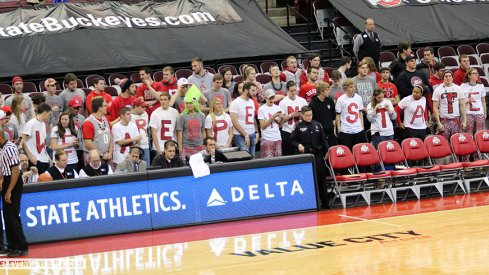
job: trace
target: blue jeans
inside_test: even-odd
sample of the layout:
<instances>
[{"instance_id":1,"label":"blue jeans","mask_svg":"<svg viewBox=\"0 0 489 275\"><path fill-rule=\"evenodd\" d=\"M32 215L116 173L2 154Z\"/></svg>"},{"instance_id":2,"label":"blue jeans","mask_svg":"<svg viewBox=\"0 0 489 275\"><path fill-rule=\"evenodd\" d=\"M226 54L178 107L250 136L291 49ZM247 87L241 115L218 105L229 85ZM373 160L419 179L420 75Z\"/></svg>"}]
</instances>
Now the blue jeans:
<instances>
[{"instance_id":1,"label":"blue jeans","mask_svg":"<svg viewBox=\"0 0 489 275\"><path fill-rule=\"evenodd\" d=\"M256 135L254 132L253 134L249 135L250 142L250 146L249 147L245 146L245 140L244 136L240 135L234 135L233 139L233 143L238 147L238 150L243 151L248 151L248 152L254 159L255 155L255 151L256 145L254 142Z\"/></svg>"},{"instance_id":2,"label":"blue jeans","mask_svg":"<svg viewBox=\"0 0 489 275\"><path fill-rule=\"evenodd\" d=\"M372 136L372 143L377 150L380 142L384 141L393 140L394 136L393 135L389 136L373 135ZM394 166L392 165L384 165L384 169L387 170L394 170ZM380 171L380 166L376 166L374 170L377 172L378 171Z\"/></svg>"}]
</instances>

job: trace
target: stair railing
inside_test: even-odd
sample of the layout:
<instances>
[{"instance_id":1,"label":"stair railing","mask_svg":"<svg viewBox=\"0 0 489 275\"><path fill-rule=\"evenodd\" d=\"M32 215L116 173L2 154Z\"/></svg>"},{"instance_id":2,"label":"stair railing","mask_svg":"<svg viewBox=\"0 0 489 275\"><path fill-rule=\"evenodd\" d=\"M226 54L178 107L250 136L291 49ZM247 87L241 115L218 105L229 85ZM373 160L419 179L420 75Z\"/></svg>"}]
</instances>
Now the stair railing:
<instances>
[{"instance_id":1,"label":"stair railing","mask_svg":"<svg viewBox=\"0 0 489 275\"><path fill-rule=\"evenodd\" d=\"M310 1L308 1L309 5L308 8L308 12L309 16L305 16L295 9L295 8L291 3L293 4L293 0L289 0L286 6L286 11L287 29L286 27L287 33L291 34L290 33L290 19L289 21L290 11L292 11L296 17L297 16L298 16L307 21L307 49L310 49L311 45L311 12L310 12L312 7Z\"/></svg>"}]
</instances>

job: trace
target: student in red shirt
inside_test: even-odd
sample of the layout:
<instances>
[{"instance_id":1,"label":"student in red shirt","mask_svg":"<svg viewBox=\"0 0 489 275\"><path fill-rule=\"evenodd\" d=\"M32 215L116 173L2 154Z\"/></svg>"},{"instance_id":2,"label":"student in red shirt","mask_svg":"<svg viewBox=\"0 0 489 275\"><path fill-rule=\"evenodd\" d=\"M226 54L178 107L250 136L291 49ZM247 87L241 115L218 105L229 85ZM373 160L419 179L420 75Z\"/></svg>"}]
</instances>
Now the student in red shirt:
<instances>
[{"instance_id":1,"label":"student in red shirt","mask_svg":"<svg viewBox=\"0 0 489 275\"><path fill-rule=\"evenodd\" d=\"M132 109L133 104L135 97L136 86L132 80L126 78L119 81L119 85L121 88L121 94L113 99L111 107L109 112L108 119L112 126L120 120L119 112L122 108L127 107Z\"/></svg>"},{"instance_id":2,"label":"student in red shirt","mask_svg":"<svg viewBox=\"0 0 489 275\"><path fill-rule=\"evenodd\" d=\"M310 66L307 70L307 83L304 84L300 87L299 96L305 99L309 103L316 94L316 81L318 77L318 69L319 68Z\"/></svg>"},{"instance_id":3,"label":"student in red shirt","mask_svg":"<svg viewBox=\"0 0 489 275\"><path fill-rule=\"evenodd\" d=\"M87 115L93 114L92 113L92 102L95 97L103 97L108 106L107 110L110 110L112 102L112 98L109 94L104 92L106 85L105 78L101 77L95 77L94 80L93 87L94 85L94 90L89 93L86 98L85 104L86 104Z\"/></svg>"},{"instance_id":4,"label":"student in red shirt","mask_svg":"<svg viewBox=\"0 0 489 275\"><path fill-rule=\"evenodd\" d=\"M391 75L390 70L388 67L384 67L380 69L381 79L381 81L377 83L378 88L383 89L384 91L384 98L388 100L390 100L394 107L397 105L400 100L399 97L397 88L395 84L390 81L391 79Z\"/></svg>"},{"instance_id":5,"label":"student in red shirt","mask_svg":"<svg viewBox=\"0 0 489 275\"><path fill-rule=\"evenodd\" d=\"M148 105L148 109L146 110L149 116L151 116L151 113L156 109L160 107L160 104L158 100L160 94L164 89L162 82L156 82L151 79L150 70L149 68L144 67L139 70L140 77L142 84L137 88L136 93L136 97L142 98Z\"/></svg>"}]
</instances>

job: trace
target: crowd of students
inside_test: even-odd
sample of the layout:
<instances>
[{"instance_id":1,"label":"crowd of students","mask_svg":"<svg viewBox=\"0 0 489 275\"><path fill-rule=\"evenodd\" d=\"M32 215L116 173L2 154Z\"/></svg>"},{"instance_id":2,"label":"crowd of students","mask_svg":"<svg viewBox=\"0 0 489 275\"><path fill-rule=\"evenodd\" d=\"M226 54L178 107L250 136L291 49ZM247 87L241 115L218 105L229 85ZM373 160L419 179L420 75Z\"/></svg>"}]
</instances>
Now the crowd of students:
<instances>
[{"instance_id":1,"label":"crowd of students","mask_svg":"<svg viewBox=\"0 0 489 275\"><path fill-rule=\"evenodd\" d=\"M317 148L304 148L293 134L303 115L303 106L310 106L313 121L318 121L317 131L324 133L325 143L310 141L323 147L342 144L352 148L355 144L371 140L376 147L383 140L407 137L425 138L428 131L439 133L447 137L459 131L474 132L484 128L486 115L485 90L480 82L477 71L468 65L466 56L460 56L461 66L455 73L457 80L461 74L463 83L454 83L454 73L432 58L433 48L425 47L426 57L417 65L409 44L401 43L399 56L404 56L404 66L394 63L377 71L373 58L367 57L357 63L357 74L350 79L347 75L352 61L347 56L341 60L340 67L329 74L320 64L320 56L316 53L308 57L308 68L300 68L295 57L290 56L283 71L275 64L270 67L271 82L262 85L256 79L257 70L252 66L243 67L243 81L234 81L230 68L224 69L222 74L212 74L204 69L202 58L194 58L191 62L193 73L189 78L176 79L173 68L169 66L163 68L163 79L160 83L151 79L149 68L141 68L139 72L141 84L128 79L117 80L121 93L114 98L105 92L105 78L99 77L93 78L93 90L87 95L77 87L77 77L69 72L64 78L65 89L56 96L56 80L50 78L45 81L46 92L32 96L22 93L23 79L16 75L12 80L13 94L3 104L0 114L5 136L16 144L43 180L57 179L143 171L150 166L166 168L184 166L192 154L202 153L210 163L214 160L215 150L233 147L247 151L254 157L256 145L260 144L262 157L273 157L308 152L318 152ZM390 70L400 67L404 67L394 79ZM320 148L323 158L328 148Z\"/></svg>"}]
</instances>

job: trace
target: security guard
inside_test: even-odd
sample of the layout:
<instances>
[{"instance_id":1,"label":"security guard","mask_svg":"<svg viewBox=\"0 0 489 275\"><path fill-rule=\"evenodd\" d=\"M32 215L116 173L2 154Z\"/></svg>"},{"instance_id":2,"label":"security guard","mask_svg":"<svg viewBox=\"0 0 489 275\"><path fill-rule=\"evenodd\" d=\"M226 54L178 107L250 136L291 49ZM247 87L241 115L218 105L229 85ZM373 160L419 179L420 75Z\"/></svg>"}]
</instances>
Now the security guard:
<instances>
[{"instance_id":1,"label":"security guard","mask_svg":"<svg viewBox=\"0 0 489 275\"><path fill-rule=\"evenodd\" d=\"M319 122L313 120L313 115L311 107L305 105L301 110L301 122L297 124L291 135L291 145L298 150L299 154L307 153L315 155L315 164L316 176L318 181L320 196L323 208L328 207L328 196L326 192L325 179L328 173L325 163L324 158L329 147L327 142L327 138L322 126Z\"/></svg>"}]
</instances>

